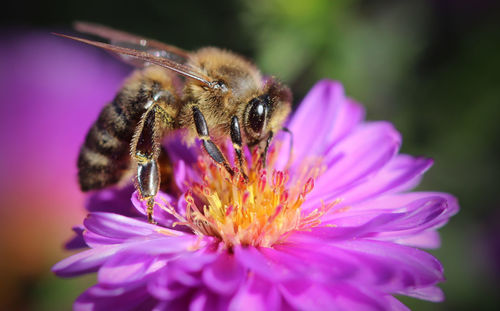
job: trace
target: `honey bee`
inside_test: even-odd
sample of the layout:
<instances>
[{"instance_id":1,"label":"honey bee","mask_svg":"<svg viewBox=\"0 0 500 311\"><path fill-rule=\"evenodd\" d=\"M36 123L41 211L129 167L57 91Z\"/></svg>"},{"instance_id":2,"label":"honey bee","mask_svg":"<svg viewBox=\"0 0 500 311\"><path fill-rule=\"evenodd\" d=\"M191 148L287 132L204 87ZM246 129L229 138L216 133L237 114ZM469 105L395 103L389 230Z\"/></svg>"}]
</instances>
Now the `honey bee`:
<instances>
[{"instance_id":1,"label":"honey bee","mask_svg":"<svg viewBox=\"0 0 500 311\"><path fill-rule=\"evenodd\" d=\"M153 224L153 209L161 181L169 177L172 173L167 155L161 143L165 135L184 128L187 133L187 140L194 141L198 136L204 149L213 161L234 176L236 171L228 162L227 158L218 146L230 138L237 158L240 176L246 180L244 157L242 151L244 144L252 149L258 148L264 166L268 149L274 135L280 130L291 109L291 94L289 88L272 77L265 80L255 65L235 53L215 47L204 47L192 52L188 52L176 47L99 25L87 23L76 23L75 27L78 31L108 39L110 44L60 34L56 35L89 44L112 52L137 68L125 82L112 102L104 106L97 119L91 127L81 148L78 159L78 176L81 189L87 191L104 188L119 183L131 169L135 174L135 185L141 199L147 202L147 220Z\"/></svg>"}]
</instances>

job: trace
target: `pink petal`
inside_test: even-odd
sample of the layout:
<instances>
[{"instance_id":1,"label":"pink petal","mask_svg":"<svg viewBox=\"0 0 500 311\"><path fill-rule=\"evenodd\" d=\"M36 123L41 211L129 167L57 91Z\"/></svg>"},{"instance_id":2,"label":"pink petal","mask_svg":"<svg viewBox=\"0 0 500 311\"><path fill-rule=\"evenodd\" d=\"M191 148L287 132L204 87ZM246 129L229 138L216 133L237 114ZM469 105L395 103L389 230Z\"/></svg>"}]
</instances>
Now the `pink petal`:
<instances>
[{"instance_id":1,"label":"pink petal","mask_svg":"<svg viewBox=\"0 0 500 311\"><path fill-rule=\"evenodd\" d=\"M396 193L412 189L419 183L421 176L433 165L433 160L421 157L414 157L406 155L398 155L387 165L380 170L376 176L352 189L341 194L340 197L345 198L346 203L352 204L387 193Z\"/></svg>"},{"instance_id":2,"label":"pink petal","mask_svg":"<svg viewBox=\"0 0 500 311\"><path fill-rule=\"evenodd\" d=\"M438 232L433 230L428 230L419 234L393 239L394 242L400 244L414 247L432 249L438 249L441 245L441 241L440 236Z\"/></svg>"},{"instance_id":3,"label":"pink petal","mask_svg":"<svg viewBox=\"0 0 500 311\"><path fill-rule=\"evenodd\" d=\"M296 276L287 280L303 279L331 286L339 282L347 282L353 284L363 284L384 293L394 293L402 290L426 287L443 280L442 267L434 257L420 250L392 243L366 240L354 240L329 243L321 240L296 242L292 241L285 244L276 245L274 250L267 250L262 253L272 261L278 261L288 269L290 274Z\"/></svg>"},{"instance_id":4,"label":"pink petal","mask_svg":"<svg viewBox=\"0 0 500 311\"><path fill-rule=\"evenodd\" d=\"M405 202L405 204L391 210L386 208L379 210L375 207L371 209L362 209L358 210L356 205L344 212L330 214L325 216L322 220L322 224L332 226L331 230L332 232L345 230L349 228L356 228L363 229L363 233L373 232L382 237L403 237L419 233L423 231L437 226L450 217L450 209L448 209L448 202L445 197L434 195L429 195L409 202ZM373 223L375 219L379 219L382 217L391 217L390 221L379 222L374 225ZM418 197L413 195L411 196L401 195L407 198L410 197ZM403 201L400 198L399 202Z\"/></svg>"},{"instance_id":5,"label":"pink petal","mask_svg":"<svg viewBox=\"0 0 500 311\"><path fill-rule=\"evenodd\" d=\"M191 300L189 307L189 311L227 311L228 309L229 298L224 296L219 296L210 292L206 290L199 290L194 296Z\"/></svg>"},{"instance_id":6,"label":"pink petal","mask_svg":"<svg viewBox=\"0 0 500 311\"><path fill-rule=\"evenodd\" d=\"M426 287L437 283L444 280L443 273L443 269L439 261L431 255L418 249L400 245L394 243L370 240L354 240L335 243L331 246L344 250L347 253L352 254L360 263L360 265L372 270L372 277L366 278L365 282L372 282L386 292L393 292L401 289Z\"/></svg>"},{"instance_id":7,"label":"pink petal","mask_svg":"<svg viewBox=\"0 0 500 311\"><path fill-rule=\"evenodd\" d=\"M82 226L76 226L72 228L72 229L75 234L70 240L65 243L64 248L69 250L76 249L84 248L88 246L85 242L83 237L84 227Z\"/></svg>"},{"instance_id":8,"label":"pink petal","mask_svg":"<svg viewBox=\"0 0 500 311\"><path fill-rule=\"evenodd\" d=\"M309 194L308 201L313 202L336 195L338 196L355 187L372 176L377 174L379 170L392 160L399 148L401 141L400 135L389 123L381 122L377 122L364 125L357 128L357 130L327 151L324 157L324 163L327 167L326 171L316 180L315 187L312 193Z\"/></svg>"},{"instance_id":9,"label":"pink petal","mask_svg":"<svg viewBox=\"0 0 500 311\"><path fill-rule=\"evenodd\" d=\"M353 100L349 98L345 98L344 102L339 104L339 109L335 119L330 121L333 123L333 127L328 137L328 141L330 146L337 143L353 131L355 127L359 125L361 121L363 121L365 113L364 108L360 104Z\"/></svg>"},{"instance_id":10,"label":"pink petal","mask_svg":"<svg viewBox=\"0 0 500 311\"><path fill-rule=\"evenodd\" d=\"M223 295L228 295L234 293L245 277L245 270L241 264L231 255L228 254L227 251L223 251L217 258L217 259L203 269L202 277L206 286L216 293Z\"/></svg>"},{"instance_id":11,"label":"pink petal","mask_svg":"<svg viewBox=\"0 0 500 311\"><path fill-rule=\"evenodd\" d=\"M160 191L155 198L155 204L153 210L153 218L158 224L162 226L172 228L174 222L178 221L174 216L169 213L165 211L160 207L161 205L166 206L168 202L173 206L177 206L177 203L172 196L161 191ZM144 220L146 220L147 210L147 205L145 201L140 200L137 191L132 194L132 198L131 200L134 206L140 214L144 215Z\"/></svg>"},{"instance_id":12,"label":"pink petal","mask_svg":"<svg viewBox=\"0 0 500 311\"><path fill-rule=\"evenodd\" d=\"M399 294L400 294L412 297L419 299L435 302L440 302L444 301L444 294L442 290L438 287L436 286L431 286L429 287L409 289L399 292Z\"/></svg>"},{"instance_id":13,"label":"pink petal","mask_svg":"<svg viewBox=\"0 0 500 311\"><path fill-rule=\"evenodd\" d=\"M118 214L101 212L96 212L88 215L84 221L84 225L86 229L92 232L103 236L124 239L140 236L155 234L160 227L149 223L124 216Z\"/></svg>"},{"instance_id":14,"label":"pink petal","mask_svg":"<svg viewBox=\"0 0 500 311\"><path fill-rule=\"evenodd\" d=\"M120 310L120 311L133 310L151 310L158 304L157 300L151 297L143 287L135 288L117 287L111 288L107 288L97 285L90 288L78 297L73 307L75 311L89 311L87 310L97 311Z\"/></svg>"},{"instance_id":15,"label":"pink petal","mask_svg":"<svg viewBox=\"0 0 500 311\"><path fill-rule=\"evenodd\" d=\"M288 127L293 133L294 137L294 162L300 163L304 157L312 155L321 155L325 149L332 141L337 140L348 133L352 128L360 122L363 116L363 109L357 104L352 101L345 98L343 87L340 83L334 81L322 80L315 85L303 100L293 117ZM276 167L282 167L288 158L288 143L285 143L282 148L280 158L285 160L279 163Z\"/></svg>"},{"instance_id":16,"label":"pink petal","mask_svg":"<svg viewBox=\"0 0 500 311\"><path fill-rule=\"evenodd\" d=\"M178 237L164 237L149 239L146 237L141 237L138 239L133 239L117 245L104 245L85 251L79 253L65 259L54 265L52 269L55 274L62 276L72 276L96 271L118 252L123 250L131 253L157 256L160 255L166 256L167 255L172 256L184 252L189 252L196 245L202 248L206 242L200 242L196 237L187 235Z\"/></svg>"},{"instance_id":17,"label":"pink petal","mask_svg":"<svg viewBox=\"0 0 500 311\"><path fill-rule=\"evenodd\" d=\"M359 126L347 137L338 143L333 145L324 155L325 164L328 166L327 170L317 181L325 180L334 181L331 185L335 188L345 187L354 181L369 174L376 172L393 158L399 149L401 142L401 136L390 123L384 122L373 122Z\"/></svg>"},{"instance_id":18,"label":"pink petal","mask_svg":"<svg viewBox=\"0 0 500 311\"><path fill-rule=\"evenodd\" d=\"M118 251L124 247L122 246L105 246L98 249L91 249L78 253L59 262L52 267L52 271L57 275L63 277L69 277L97 271L103 263L111 257Z\"/></svg>"},{"instance_id":19,"label":"pink petal","mask_svg":"<svg viewBox=\"0 0 500 311\"><path fill-rule=\"evenodd\" d=\"M98 272L98 283L106 285L122 285L134 282L145 282L150 274L154 273L166 265L166 260L145 254L139 254L127 252L120 252L105 262Z\"/></svg>"},{"instance_id":20,"label":"pink petal","mask_svg":"<svg viewBox=\"0 0 500 311\"><path fill-rule=\"evenodd\" d=\"M261 311L270 310L280 310L281 304L281 296L277 288L272 284L255 275L249 275L246 281L230 302L228 310L230 311L249 310Z\"/></svg>"},{"instance_id":21,"label":"pink petal","mask_svg":"<svg viewBox=\"0 0 500 311\"><path fill-rule=\"evenodd\" d=\"M168 268L161 271L151 280L147 283L147 288L149 293L156 298L160 300L169 301L177 299L187 294L192 288L174 280L169 279L168 274ZM195 283L191 281L191 283L199 286L200 282ZM187 278L192 278L192 275L187 275Z\"/></svg>"},{"instance_id":22,"label":"pink petal","mask_svg":"<svg viewBox=\"0 0 500 311\"><path fill-rule=\"evenodd\" d=\"M202 283L201 276L201 270L207 265L214 261L216 257L215 254L206 251L206 248L198 251L181 253L173 258L170 258L165 269L163 269L154 277L152 281L148 282L148 289L151 294L159 299L166 300L176 299L178 297L188 292L193 288L199 287Z\"/></svg>"},{"instance_id":23,"label":"pink petal","mask_svg":"<svg viewBox=\"0 0 500 311\"><path fill-rule=\"evenodd\" d=\"M102 245L115 244L123 243L125 241L129 239L134 239L145 238L150 239L153 237L158 238L162 238L169 234L172 236L180 236L184 233L177 231L175 231L153 225L146 222L117 214L100 212L91 213L85 220L84 223L86 230L84 233L84 237L87 244L93 247L98 247Z\"/></svg>"},{"instance_id":24,"label":"pink petal","mask_svg":"<svg viewBox=\"0 0 500 311\"><path fill-rule=\"evenodd\" d=\"M411 310L397 299L390 295L386 295L385 298L387 302L388 306L387 310L396 311L409 311Z\"/></svg>"},{"instance_id":25,"label":"pink petal","mask_svg":"<svg viewBox=\"0 0 500 311\"><path fill-rule=\"evenodd\" d=\"M281 293L290 305L299 310L351 310L368 311L377 310L379 311L388 310L388 302L383 295L366 289L361 286L353 286L347 283L339 283L335 285L324 286L318 283L312 283L305 280L296 280L298 281L288 282L280 286Z\"/></svg>"},{"instance_id":26,"label":"pink petal","mask_svg":"<svg viewBox=\"0 0 500 311\"><path fill-rule=\"evenodd\" d=\"M267 256L263 254L263 251L272 251L272 248L266 248L262 247L258 249L254 247L245 247L237 246L234 247L235 257L245 268L251 271L272 282L284 279L290 277L289 272L284 266L278 262L274 262Z\"/></svg>"},{"instance_id":27,"label":"pink petal","mask_svg":"<svg viewBox=\"0 0 500 311\"><path fill-rule=\"evenodd\" d=\"M354 204L358 204L366 200L375 198L382 195L404 191L410 189L416 185L425 171L432 165L432 160L424 158L415 158L405 155L398 155L374 174L366 178L341 189L337 189L330 186L325 182L321 187L317 185L304 204L302 209L307 210L317 208L321 201L325 202L329 202L340 199L344 206L350 206Z\"/></svg>"},{"instance_id":28,"label":"pink petal","mask_svg":"<svg viewBox=\"0 0 500 311\"><path fill-rule=\"evenodd\" d=\"M140 216L130 200L130 196L135 190L134 186L130 184L121 188L109 188L94 192L90 194L86 201L86 207L89 212L108 212L122 215L130 217L135 217Z\"/></svg>"}]
</instances>

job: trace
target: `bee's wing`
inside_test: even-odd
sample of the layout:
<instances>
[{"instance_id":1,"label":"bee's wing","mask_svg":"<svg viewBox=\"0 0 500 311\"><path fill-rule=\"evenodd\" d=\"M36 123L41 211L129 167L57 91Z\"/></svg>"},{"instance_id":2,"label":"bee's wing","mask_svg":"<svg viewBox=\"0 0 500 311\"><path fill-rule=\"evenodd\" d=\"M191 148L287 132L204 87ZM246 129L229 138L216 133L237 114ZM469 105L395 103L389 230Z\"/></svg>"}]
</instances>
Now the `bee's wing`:
<instances>
[{"instance_id":1,"label":"bee's wing","mask_svg":"<svg viewBox=\"0 0 500 311\"><path fill-rule=\"evenodd\" d=\"M77 31L100 37L108 40L112 45L147 52L155 56L170 59L179 63L185 63L189 56L188 52L177 47L154 40L128 33L101 25L84 22L75 22L74 27ZM138 67L144 66L143 62L138 61L138 59L123 55L119 55L125 62Z\"/></svg>"},{"instance_id":2,"label":"bee's wing","mask_svg":"<svg viewBox=\"0 0 500 311\"><path fill-rule=\"evenodd\" d=\"M216 82L212 82L210 78L195 68L184 64L179 63L170 59L154 55L148 52L108 44L76 37L54 33L56 35L81 42L98 47L117 54L129 56L144 62L154 64L166 68L186 77L197 81L207 86L212 88L217 86Z\"/></svg>"}]
</instances>

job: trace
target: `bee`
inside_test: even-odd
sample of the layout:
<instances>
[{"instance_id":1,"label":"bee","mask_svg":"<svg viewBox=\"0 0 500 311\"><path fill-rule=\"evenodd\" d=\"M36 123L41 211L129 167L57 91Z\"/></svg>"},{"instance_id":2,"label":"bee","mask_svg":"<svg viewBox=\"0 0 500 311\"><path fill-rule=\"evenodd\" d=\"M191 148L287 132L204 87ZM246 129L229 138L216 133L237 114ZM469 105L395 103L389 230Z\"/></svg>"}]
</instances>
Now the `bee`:
<instances>
[{"instance_id":1,"label":"bee","mask_svg":"<svg viewBox=\"0 0 500 311\"><path fill-rule=\"evenodd\" d=\"M200 140L204 150L214 162L234 176L236 171L230 164L219 146L230 139L238 162L238 171L244 180L249 180L244 170L245 160L242 154L244 144L252 149L258 148L264 167L269 146L276 132L284 129L283 124L291 109L291 91L274 77L265 80L256 66L241 56L229 51L214 47L204 47L192 52L188 52L173 46L99 25L79 22L74 25L78 31L110 40L110 44L61 34L55 34L110 51L137 68L126 80L113 101L104 107L88 132L78 157L78 178L82 191L101 189L117 184L132 170L135 174L135 186L141 199L147 203L147 220L153 224L153 210L160 183L172 174L167 154L161 144L164 137L175 131L185 129L188 141Z\"/></svg>"}]
</instances>

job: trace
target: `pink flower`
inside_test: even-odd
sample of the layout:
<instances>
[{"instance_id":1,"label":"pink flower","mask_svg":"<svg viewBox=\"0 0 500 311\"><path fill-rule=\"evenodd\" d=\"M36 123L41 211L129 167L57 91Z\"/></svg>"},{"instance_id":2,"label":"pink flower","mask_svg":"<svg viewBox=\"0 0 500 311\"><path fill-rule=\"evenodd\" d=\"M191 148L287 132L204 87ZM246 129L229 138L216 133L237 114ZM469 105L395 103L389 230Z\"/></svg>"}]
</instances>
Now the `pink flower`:
<instances>
[{"instance_id":1,"label":"pink flower","mask_svg":"<svg viewBox=\"0 0 500 311\"><path fill-rule=\"evenodd\" d=\"M230 178L227 173L203 157L196 159L201 149L187 149L174 140L168 143L167 148L174 163L177 191L159 194L155 208L156 225L146 223L144 204L133 194L131 206L123 197L127 190L108 190L95 194L88 207L91 212L84 222L83 238L89 249L63 260L52 268L58 276L68 277L96 271L99 281L76 300L75 309L82 310L186 310L407 310L393 295L405 295L432 301L442 301L443 294L436 284L443 280L443 269L438 259L418 248L434 248L439 246L438 230L459 210L455 198L445 193L409 191L417 185L422 175L432 165L432 160L397 154L402 140L399 133L388 122L363 122L364 111L361 106L345 96L342 86L338 82L321 81L310 91L288 124L294 134L293 157L289 159L289 138L285 135L277 137L270 152L268 170L261 170L255 158L248 155L250 183L244 183L238 178Z\"/></svg>"}]
</instances>

